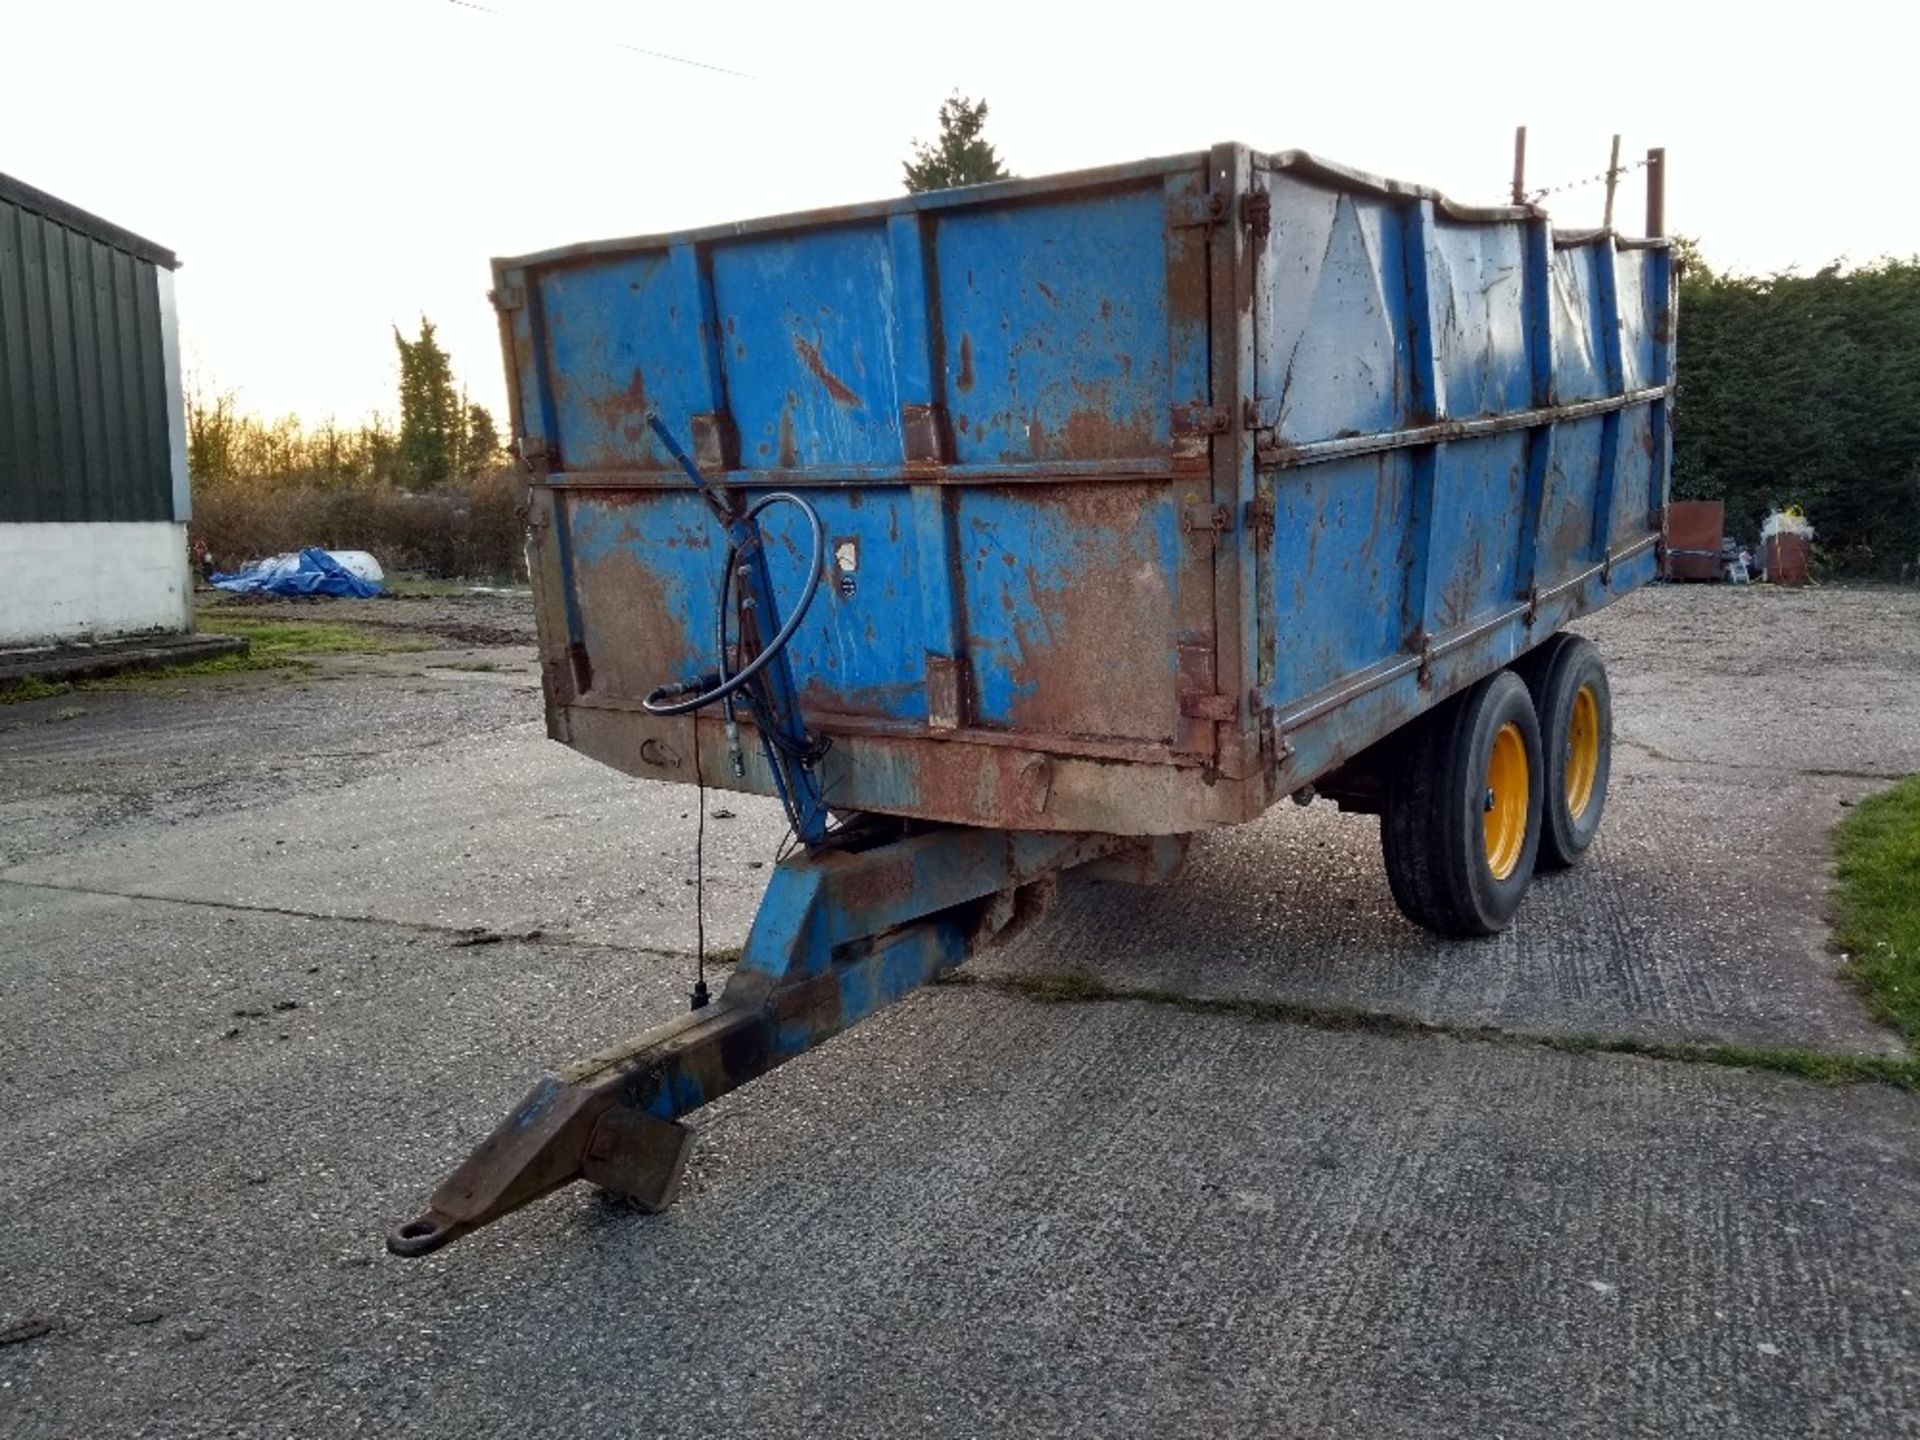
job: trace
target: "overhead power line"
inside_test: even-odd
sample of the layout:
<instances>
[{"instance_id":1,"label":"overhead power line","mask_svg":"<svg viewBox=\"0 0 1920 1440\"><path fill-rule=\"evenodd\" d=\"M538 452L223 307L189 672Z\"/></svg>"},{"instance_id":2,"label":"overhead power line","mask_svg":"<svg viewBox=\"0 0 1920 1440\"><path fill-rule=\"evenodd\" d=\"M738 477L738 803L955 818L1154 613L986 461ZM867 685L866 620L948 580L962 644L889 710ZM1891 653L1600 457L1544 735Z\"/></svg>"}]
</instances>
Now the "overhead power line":
<instances>
[{"instance_id":1,"label":"overhead power line","mask_svg":"<svg viewBox=\"0 0 1920 1440\"><path fill-rule=\"evenodd\" d=\"M642 47L618 40L602 37L600 43L643 56L745 80L758 81L761 77L702 61ZM525 18L470 0L447 0L453 6L505 19L519 20Z\"/></svg>"}]
</instances>

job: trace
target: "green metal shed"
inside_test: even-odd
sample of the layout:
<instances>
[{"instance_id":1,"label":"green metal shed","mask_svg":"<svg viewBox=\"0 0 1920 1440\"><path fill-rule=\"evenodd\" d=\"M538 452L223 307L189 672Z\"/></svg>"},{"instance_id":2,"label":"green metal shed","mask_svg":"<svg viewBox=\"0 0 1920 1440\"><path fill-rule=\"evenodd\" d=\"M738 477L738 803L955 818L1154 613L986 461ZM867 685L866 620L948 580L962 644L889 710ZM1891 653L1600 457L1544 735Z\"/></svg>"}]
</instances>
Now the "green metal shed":
<instances>
[{"instance_id":1,"label":"green metal shed","mask_svg":"<svg viewBox=\"0 0 1920 1440\"><path fill-rule=\"evenodd\" d=\"M186 533L189 503L172 251L31 186L0 173L0 646L149 631L185 631L191 616Z\"/></svg>"}]
</instances>

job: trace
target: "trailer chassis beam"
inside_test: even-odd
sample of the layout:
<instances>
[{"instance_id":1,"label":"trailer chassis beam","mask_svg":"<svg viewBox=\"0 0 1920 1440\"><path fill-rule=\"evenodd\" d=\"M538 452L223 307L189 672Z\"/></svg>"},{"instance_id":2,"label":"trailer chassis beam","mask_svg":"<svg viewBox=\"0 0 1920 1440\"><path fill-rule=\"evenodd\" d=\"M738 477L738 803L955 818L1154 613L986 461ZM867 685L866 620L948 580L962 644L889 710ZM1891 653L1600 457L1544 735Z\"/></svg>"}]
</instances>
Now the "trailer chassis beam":
<instances>
[{"instance_id":1,"label":"trailer chassis beam","mask_svg":"<svg viewBox=\"0 0 1920 1440\"><path fill-rule=\"evenodd\" d=\"M1013 832L949 826L906 834L897 829L857 831L843 842L797 853L775 868L741 959L716 1003L656 1027L541 1080L482 1144L440 1185L421 1214L391 1231L386 1244L396 1256L422 1256L579 1178L657 1211L673 1202L694 1134L680 1118L841 1032L965 959L971 947L1009 923L1021 889L1088 862L1106 861L1102 872L1143 881L1163 878L1177 868L1184 847L1177 841L1069 833Z\"/></svg>"}]
</instances>

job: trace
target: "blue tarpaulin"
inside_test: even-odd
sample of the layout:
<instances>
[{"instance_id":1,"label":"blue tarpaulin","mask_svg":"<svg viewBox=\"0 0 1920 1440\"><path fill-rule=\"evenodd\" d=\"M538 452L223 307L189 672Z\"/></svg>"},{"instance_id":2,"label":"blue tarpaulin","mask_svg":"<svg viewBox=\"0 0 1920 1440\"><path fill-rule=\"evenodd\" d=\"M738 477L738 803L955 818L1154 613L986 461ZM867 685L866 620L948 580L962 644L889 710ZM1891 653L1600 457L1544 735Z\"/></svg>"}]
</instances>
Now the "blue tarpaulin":
<instances>
[{"instance_id":1,"label":"blue tarpaulin","mask_svg":"<svg viewBox=\"0 0 1920 1440\"><path fill-rule=\"evenodd\" d=\"M208 577L208 584L236 592L293 596L323 595L360 598L383 594L383 586L356 576L325 550L309 547L294 557L276 557L236 572Z\"/></svg>"}]
</instances>

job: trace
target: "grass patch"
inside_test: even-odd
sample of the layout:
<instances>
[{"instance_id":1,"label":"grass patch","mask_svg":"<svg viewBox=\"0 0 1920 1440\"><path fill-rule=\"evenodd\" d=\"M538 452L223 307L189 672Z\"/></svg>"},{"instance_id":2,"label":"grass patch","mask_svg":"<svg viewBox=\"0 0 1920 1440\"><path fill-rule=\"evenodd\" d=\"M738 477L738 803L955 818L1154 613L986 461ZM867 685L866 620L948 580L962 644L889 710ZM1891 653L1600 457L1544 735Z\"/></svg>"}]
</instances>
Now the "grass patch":
<instances>
[{"instance_id":1,"label":"grass patch","mask_svg":"<svg viewBox=\"0 0 1920 1440\"><path fill-rule=\"evenodd\" d=\"M1409 1037L1439 1036L1479 1043L1526 1045L1568 1053L1629 1055L1665 1061L1765 1070L1823 1083L1872 1081L1920 1091L1920 1061L1778 1047L1596 1035L1566 1035L1429 1021L1390 1012L1330 1003L1239 997L1198 998L1154 987L1113 985L1086 971L986 976L955 970L940 976L941 983L980 987L1045 1004L1140 1002L1196 1013L1294 1024L1318 1030Z\"/></svg>"},{"instance_id":2,"label":"grass patch","mask_svg":"<svg viewBox=\"0 0 1920 1440\"><path fill-rule=\"evenodd\" d=\"M200 632L246 637L250 647L245 653L231 654L74 682L30 677L0 683L0 705L24 703L84 691L116 690L203 676L265 671L312 671L315 656L330 654L379 654L427 650L432 644L412 638L391 636L374 627L326 621L268 619L239 615L202 613L197 622Z\"/></svg>"},{"instance_id":3,"label":"grass patch","mask_svg":"<svg viewBox=\"0 0 1920 1440\"><path fill-rule=\"evenodd\" d=\"M35 677L0 683L0 705L17 704L81 692L119 690L198 676L229 674L263 670L307 670L314 662L284 651L232 654L89 679L48 681ZM69 708L56 712L55 719L72 719L85 714L85 710Z\"/></svg>"},{"instance_id":4,"label":"grass patch","mask_svg":"<svg viewBox=\"0 0 1920 1440\"><path fill-rule=\"evenodd\" d=\"M429 644L413 638L393 636L376 627L332 621L258 618L244 615L201 612L196 625L201 632L245 637L250 643L250 660L274 661L316 654L372 654L417 651L432 648ZM269 668L258 664L245 668ZM219 664L219 660L202 663Z\"/></svg>"},{"instance_id":5,"label":"grass patch","mask_svg":"<svg viewBox=\"0 0 1920 1440\"><path fill-rule=\"evenodd\" d=\"M428 669L436 669L475 673L495 672L504 668L496 662L464 660L429 664Z\"/></svg>"},{"instance_id":6,"label":"grass patch","mask_svg":"<svg viewBox=\"0 0 1920 1440\"><path fill-rule=\"evenodd\" d=\"M130 671L81 683L77 688L85 690L120 689L199 676L232 674L259 671L310 670L314 662L297 654L278 651L249 651L143 670Z\"/></svg>"},{"instance_id":7,"label":"grass patch","mask_svg":"<svg viewBox=\"0 0 1920 1440\"><path fill-rule=\"evenodd\" d=\"M1911 777L1860 803L1835 828L1838 886L1834 943L1849 956L1851 967L1874 1013L1913 1045L1920 1045L1920 776Z\"/></svg>"},{"instance_id":8,"label":"grass patch","mask_svg":"<svg viewBox=\"0 0 1920 1440\"><path fill-rule=\"evenodd\" d=\"M51 682L32 676L0 682L0 705L24 703L69 694L75 687L71 682L61 681Z\"/></svg>"}]
</instances>

